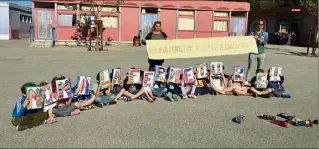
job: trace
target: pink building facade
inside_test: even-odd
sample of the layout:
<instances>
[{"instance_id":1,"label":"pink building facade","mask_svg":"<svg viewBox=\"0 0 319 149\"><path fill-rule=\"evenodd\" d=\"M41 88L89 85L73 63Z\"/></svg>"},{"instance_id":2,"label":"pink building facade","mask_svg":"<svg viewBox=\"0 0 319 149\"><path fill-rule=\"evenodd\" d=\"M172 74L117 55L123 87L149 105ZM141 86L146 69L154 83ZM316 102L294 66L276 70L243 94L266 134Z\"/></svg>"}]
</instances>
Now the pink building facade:
<instances>
[{"instance_id":1,"label":"pink building facade","mask_svg":"<svg viewBox=\"0 0 319 149\"><path fill-rule=\"evenodd\" d=\"M247 26L248 14L250 7L249 3L243 2L208 1L176 1L172 0L160 1L134 1L130 0L123 3L118 7L108 1L99 7L102 7L100 14L104 26L103 39L106 40L110 38L117 42L132 42L133 37L140 33L143 39L149 31L154 21L161 21L163 31L167 34L169 39L203 38L229 36L244 36L247 31ZM52 34L57 42L61 42L72 41L77 29L77 20L81 21L91 13L89 9L90 5L83 0L66 1L62 0L32 0L32 9L34 24L34 40L43 40L50 39ZM51 28L55 28L53 34Z\"/></svg>"}]
</instances>

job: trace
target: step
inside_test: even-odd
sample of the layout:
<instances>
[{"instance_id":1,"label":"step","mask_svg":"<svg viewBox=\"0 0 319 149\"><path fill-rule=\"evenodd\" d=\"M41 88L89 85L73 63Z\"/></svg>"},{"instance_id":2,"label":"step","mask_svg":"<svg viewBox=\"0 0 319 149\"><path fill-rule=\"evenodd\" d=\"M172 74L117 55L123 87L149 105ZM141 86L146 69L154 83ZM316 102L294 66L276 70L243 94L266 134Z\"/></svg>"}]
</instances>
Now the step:
<instances>
[{"instance_id":1,"label":"step","mask_svg":"<svg viewBox=\"0 0 319 149\"><path fill-rule=\"evenodd\" d=\"M29 46L34 47L52 47L52 40L44 40L42 41L33 41L31 45Z\"/></svg>"}]
</instances>

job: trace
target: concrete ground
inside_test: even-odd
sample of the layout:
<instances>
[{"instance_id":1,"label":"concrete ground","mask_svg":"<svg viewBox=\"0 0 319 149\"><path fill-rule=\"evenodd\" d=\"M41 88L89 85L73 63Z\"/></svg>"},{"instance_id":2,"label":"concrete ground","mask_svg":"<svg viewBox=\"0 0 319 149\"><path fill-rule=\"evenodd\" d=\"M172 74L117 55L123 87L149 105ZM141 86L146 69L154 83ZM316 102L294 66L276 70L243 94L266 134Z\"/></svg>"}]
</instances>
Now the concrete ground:
<instances>
[{"instance_id":1,"label":"concrete ground","mask_svg":"<svg viewBox=\"0 0 319 149\"><path fill-rule=\"evenodd\" d=\"M1 74L0 93L1 97L0 132L0 147L58 147L97 148L108 147L153 148L158 147L172 148L189 147L217 147L231 147L242 148L263 147L308 148L313 147L318 148L319 126L311 128L292 126L286 129L272 124L267 121L256 118L261 113L273 115L283 112L292 114L304 119L319 119L318 100L318 58L299 56L293 53L306 52L305 48L268 46L272 48L267 50L265 69L275 65L282 66L285 77L284 85L294 96L291 100L274 98L268 99L248 97L216 96L202 96L197 99L189 99L172 103L161 99L152 104L145 101L135 101L127 103L121 101L118 105L114 105L83 112L79 115L74 117L58 118L58 123L44 125L33 129L17 132L10 122L13 105L20 94L20 87L24 82L31 81L38 83L42 81L49 81L55 76L64 75L74 80L77 75L88 75L94 78L98 71L108 68L120 67L126 72L130 67L135 66L144 69L148 67L145 48L139 48L124 46L110 46L108 52L87 52L86 49L77 47L29 48L27 41L21 40L0 41L0 64ZM198 63L205 62L220 61L224 62L226 73L231 73L233 64L247 66L247 54L242 55L213 57L190 59L165 60L165 65L172 65L182 67L194 66ZM231 119L240 114L246 115L245 121L241 124L232 123Z\"/></svg>"}]
</instances>

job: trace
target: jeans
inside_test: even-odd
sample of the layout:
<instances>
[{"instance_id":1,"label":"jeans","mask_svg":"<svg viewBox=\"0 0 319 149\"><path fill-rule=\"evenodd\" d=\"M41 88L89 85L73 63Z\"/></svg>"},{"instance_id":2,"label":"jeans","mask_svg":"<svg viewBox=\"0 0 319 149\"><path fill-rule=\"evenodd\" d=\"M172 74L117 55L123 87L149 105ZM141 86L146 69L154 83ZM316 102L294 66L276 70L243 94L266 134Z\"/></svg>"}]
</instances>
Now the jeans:
<instances>
[{"instance_id":1,"label":"jeans","mask_svg":"<svg viewBox=\"0 0 319 149\"><path fill-rule=\"evenodd\" d=\"M95 102L96 103L108 104L109 103L116 97L114 96L116 95L112 94L108 96L100 96L96 97Z\"/></svg>"},{"instance_id":2,"label":"jeans","mask_svg":"<svg viewBox=\"0 0 319 149\"><path fill-rule=\"evenodd\" d=\"M253 71L251 68L251 66L255 64L257 60L257 69L262 69L266 55L265 53L259 54L253 53L249 53L248 64L248 66L246 74L246 79L249 80L251 79L251 74Z\"/></svg>"},{"instance_id":3,"label":"jeans","mask_svg":"<svg viewBox=\"0 0 319 149\"><path fill-rule=\"evenodd\" d=\"M203 87L197 87L195 91L196 95L202 95L213 94L212 89L207 86Z\"/></svg>"},{"instance_id":4,"label":"jeans","mask_svg":"<svg viewBox=\"0 0 319 149\"><path fill-rule=\"evenodd\" d=\"M161 97L167 92L167 88L153 88L151 89L154 96L157 97Z\"/></svg>"},{"instance_id":5,"label":"jeans","mask_svg":"<svg viewBox=\"0 0 319 149\"><path fill-rule=\"evenodd\" d=\"M194 85L190 86L187 87L181 86L181 90L183 95L194 95L195 94L196 86Z\"/></svg>"}]
</instances>

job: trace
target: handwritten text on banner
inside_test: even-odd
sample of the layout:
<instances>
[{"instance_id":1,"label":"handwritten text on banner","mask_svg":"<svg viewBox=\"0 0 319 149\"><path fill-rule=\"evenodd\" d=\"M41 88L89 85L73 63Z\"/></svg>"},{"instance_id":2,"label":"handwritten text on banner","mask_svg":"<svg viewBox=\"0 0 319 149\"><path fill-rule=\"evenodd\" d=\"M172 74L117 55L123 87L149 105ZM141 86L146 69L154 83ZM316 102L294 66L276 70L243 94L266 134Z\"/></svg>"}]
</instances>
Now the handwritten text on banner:
<instances>
[{"instance_id":1,"label":"handwritten text on banner","mask_svg":"<svg viewBox=\"0 0 319 149\"><path fill-rule=\"evenodd\" d=\"M165 59L186 58L207 57L211 56L232 55L243 54L252 52L253 53L257 53L257 47L255 39L251 36L243 36L241 37L223 37L205 38L187 39L165 40L146 40L147 46L148 57L151 59Z\"/></svg>"}]
</instances>

